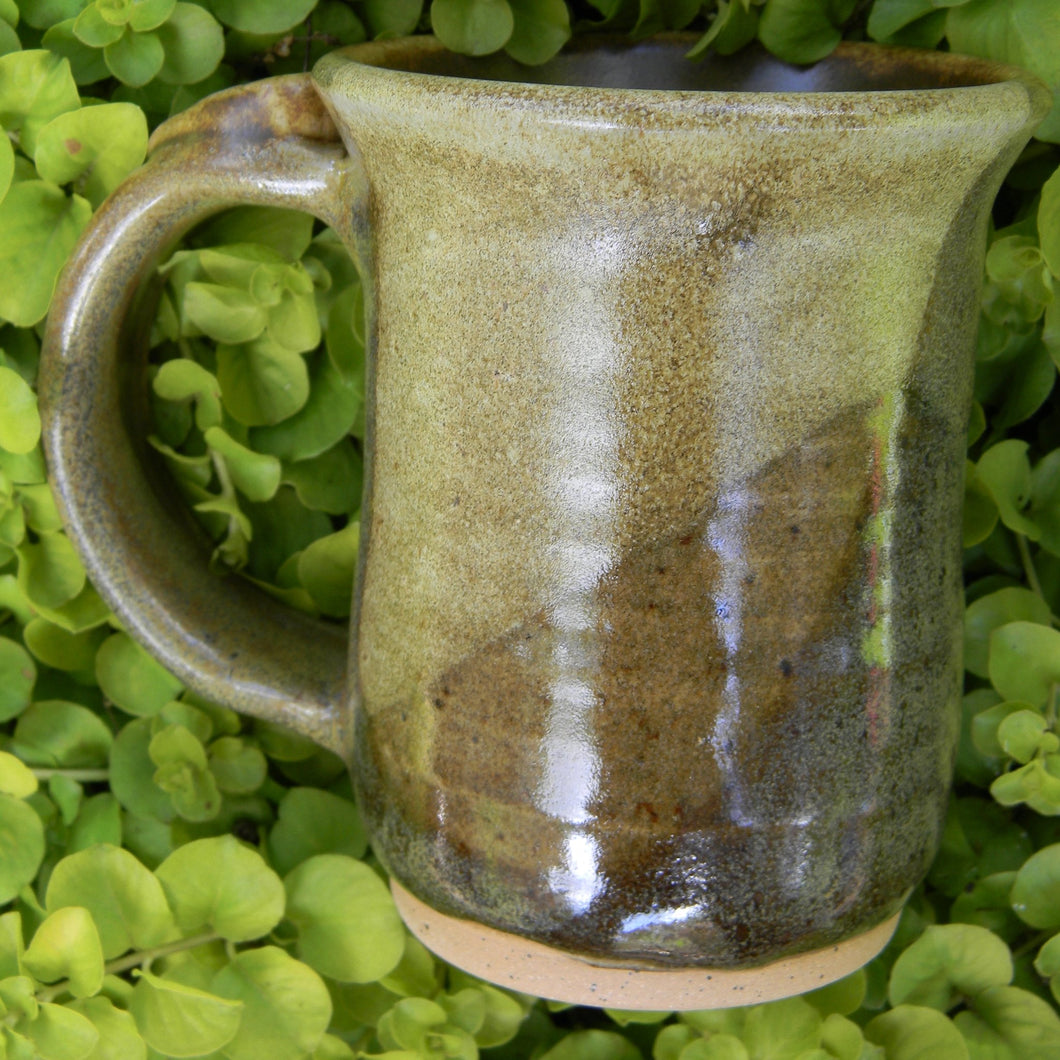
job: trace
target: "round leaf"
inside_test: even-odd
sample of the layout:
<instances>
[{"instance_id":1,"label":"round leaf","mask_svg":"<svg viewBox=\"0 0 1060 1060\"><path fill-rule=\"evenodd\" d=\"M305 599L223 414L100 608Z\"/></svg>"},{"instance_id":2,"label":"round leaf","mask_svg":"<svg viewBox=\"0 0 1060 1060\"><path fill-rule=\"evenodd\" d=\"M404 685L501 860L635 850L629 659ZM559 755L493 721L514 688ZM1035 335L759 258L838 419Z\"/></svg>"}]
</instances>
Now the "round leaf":
<instances>
[{"instance_id":1,"label":"round leaf","mask_svg":"<svg viewBox=\"0 0 1060 1060\"><path fill-rule=\"evenodd\" d=\"M59 272L91 215L91 205L79 195L68 196L55 185L39 180L26 180L14 185L0 204L0 230L5 234L0 244L0 273L6 278L0 286L0 316L18 326L29 327L40 321L46 313Z\"/></svg>"},{"instance_id":2,"label":"round leaf","mask_svg":"<svg viewBox=\"0 0 1060 1060\"><path fill-rule=\"evenodd\" d=\"M176 814L170 797L153 782L157 767L150 757L149 748L152 738L150 718L140 718L122 727L114 740L109 759L111 789L115 797L126 811L144 818L153 818L167 824Z\"/></svg>"},{"instance_id":3,"label":"round leaf","mask_svg":"<svg viewBox=\"0 0 1060 1060\"><path fill-rule=\"evenodd\" d=\"M1060 631L1034 622L1019 621L1009 623L994 630L990 637L989 672L991 681L1003 699L1020 700L1035 706L1044 704L1049 697L1053 684L1060 681Z\"/></svg>"},{"instance_id":4,"label":"round leaf","mask_svg":"<svg viewBox=\"0 0 1060 1060\"><path fill-rule=\"evenodd\" d=\"M96 676L103 693L122 709L133 715L146 716L154 715L181 692L184 685L156 662L134 641L125 633L114 633L100 647L96 656Z\"/></svg>"},{"instance_id":5,"label":"round leaf","mask_svg":"<svg viewBox=\"0 0 1060 1060\"><path fill-rule=\"evenodd\" d=\"M841 39L841 32L831 17L830 6L817 0L767 0L760 19L758 35L764 46L784 61L795 63L812 63L827 56Z\"/></svg>"},{"instance_id":6,"label":"round leaf","mask_svg":"<svg viewBox=\"0 0 1060 1060\"><path fill-rule=\"evenodd\" d=\"M969 1052L964 1040L952 1021L935 1009L903 1004L871 1020L864 1028L866 1040L885 1047L887 1060L969 1060Z\"/></svg>"},{"instance_id":7,"label":"round leaf","mask_svg":"<svg viewBox=\"0 0 1060 1060\"><path fill-rule=\"evenodd\" d=\"M64 857L56 864L48 883L45 904L49 912L68 906L83 906L90 912L98 930L105 959L110 960L133 948L149 948L170 941L177 936L176 927L159 880L130 853L114 846L100 845Z\"/></svg>"},{"instance_id":8,"label":"round leaf","mask_svg":"<svg viewBox=\"0 0 1060 1060\"><path fill-rule=\"evenodd\" d=\"M281 33L304 21L316 4L316 0L213 0L212 9L221 21L235 29L254 34L272 34Z\"/></svg>"},{"instance_id":9,"label":"round leaf","mask_svg":"<svg viewBox=\"0 0 1060 1060\"><path fill-rule=\"evenodd\" d=\"M158 37L154 32L137 33L127 27L121 38L104 46L104 59L108 68L113 75L129 86L138 87L145 85L159 73L164 61L164 50Z\"/></svg>"},{"instance_id":10,"label":"round leaf","mask_svg":"<svg viewBox=\"0 0 1060 1060\"><path fill-rule=\"evenodd\" d=\"M541 1056L539 1060L640 1060L642 1054L631 1041L616 1032L596 1029L574 1031L568 1034ZM737 1060L733 1053L726 1056L723 1052L718 1060ZM717 1037L729 1037L721 1035Z\"/></svg>"},{"instance_id":11,"label":"round leaf","mask_svg":"<svg viewBox=\"0 0 1060 1060\"><path fill-rule=\"evenodd\" d=\"M264 337L248 344L237 346L219 346L217 353L217 377L221 387L225 407L237 421L247 426L275 424L295 413L305 404L309 394L309 383L306 365L301 355L288 351Z\"/></svg>"},{"instance_id":12,"label":"round leaf","mask_svg":"<svg viewBox=\"0 0 1060 1060\"><path fill-rule=\"evenodd\" d=\"M362 862L339 855L324 854L309 858L283 880L287 893L287 917L299 928L298 954L313 968L338 981L366 983L379 979L396 967L404 952L404 928L388 889L371 868Z\"/></svg>"},{"instance_id":13,"label":"round leaf","mask_svg":"<svg viewBox=\"0 0 1060 1060\"><path fill-rule=\"evenodd\" d=\"M106 635L104 631L96 629L79 633L72 633L53 623L36 617L24 627L23 636L27 646L36 658L45 665L54 669L91 674L94 670L96 652Z\"/></svg>"},{"instance_id":14,"label":"round leaf","mask_svg":"<svg viewBox=\"0 0 1060 1060\"><path fill-rule=\"evenodd\" d=\"M892 969L887 994L892 1005L910 1004L948 1011L958 996L975 994L988 987L1009 984L1013 974L1012 956L1007 945L990 931L971 924L930 925L920 937L900 954Z\"/></svg>"},{"instance_id":15,"label":"round leaf","mask_svg":"<svg viewBox=\"0 0 1060 1060\"><path fill-rule=\"evenodd\" d=\"M18 581L21 589L32 604L39 609L58 608L76 598L85 586L86 578L84 570L69 539L63 533L40 534L37 543L26 543L17 550L19 557Z\"/></svg>"},{"instance_id":16,"label":"round leaf","mask_svg":"<svg viewBox=\"0 0 1060 1060\"><path fill-rule=\"evenodd\" d=\"M989 638L994 630L1010 622L1025 621L1049 625L1051 615L1049 607L1039 594L1021 587L1010 587L978 598L966 608L964 622L964 663L967 670L979 677L988 678Z\"/></svg>"},{"instance_id":17,"label":"round leaf","mask_svg":"<svg viewBox=\"0 0 1060 1060\"><path fill-rule=\"evenodd\" d=\"M261 787L267 776L268 764L264 754L257 748L236 737L222 737L209 745L209 766L220 790L228 794L251 794Z\"/></svg>"},{"instance_id":18,"label":"round leaf","mask_svg":"<svg viewBox=\"0 0 1060 1060\"><path fill-rule=\"evenodd\" d=\"M273 864L282 876L312 856L330 853L361 859L367 848L366 833L355 804L318 788L301 787L288 790L279 805L278 819L269 836L269 848Z\"/></svg>"},{"instance_id":19,"label":"round leaf","mask_svg":"<svg viewBox=\"0 0 1060 1060\"><path fill-rule=\"evenodd\" d=\"M437 37L451 50L472 55L483 55L503 47L512 35L515 25L514 16L507 0L432 0L430 11L432 29Z\"/></svg>"},{"instance_id":20,"label":"round leaf","mask_svg":"<svg viewBox=\"0 0 1060 1060\"><path fill-rule=\"evenodd\" d=\"M74 1001L66 1006L89 1020L100 1034L100 1046L87 1060L147 1060L147 1049L133 1018L128 1012L115 1007L110 1000L104 997L93 998Z\"/></svg>"},{"instance_id":21,"label":"round leaf","mask_svg":"<svg viewBox=\"0 0 1060 1060\"><path fill-rule=\"evenodd\" d=\"M79 94L67 60L47 50L31 49L0 55L0 123L8 133L18 133L21 148L31 158L34 153L38 131L57 115L80 107ZM8 230L3 226L6 240Z\"/></svg>"},{"instance_id":22,"label":"round leaf","mask_svg":"<svg viewBox=\"0 0 1060 1060\"><path fill-rule=\"evenodd\" d=\"M146 117L140 108L130 103L116 102L86 107L59 115L40 131L34 162L41 177L58 184L80 181L79 190L96 209L125 177L143 162L147 149L148 131Z\"/></svg>"},{"instance_id":23,"label":"round leaf","mask_svg":"<svg viewBox=\"0 0 1060 1060\"><path fill-rule=\"evenodd\" d=\"M1043 848L1029 857L1019 869L1010 897L1012 908L1023 921L1035 928L1051 930L1060 927L1060 842Z\"/></svg>"},{"instance_id":24,"label":"round leaf","mask_svg":"<svg viewBox=\"0 0 1060 1060\"><path fill-rule=\"evenodd\" d=\"M50 983L63 979L69 979L69 990L74 997L83 998L97 994L102 985L104 974L104 961L98 932L89 911L83 907L69 906L57 910L46 918L38 928L25 952L23 960L26 968L39 980Z\"/></svg>"},{"instance_id":25,"label":"round leaf","mask_svg":"<svg viewBox=\"0 0 1060 1060\"><path fill-rule=\"evenodd\" d=\"M106 764L112 741L111 732L101 718L91 710L78 704L61 700L42 700L32 704L19 718L15 728L14 739L20 756L31 765L70 768L102 766Z\"/></svg>"},{"instance_id":26,"label":"round leaf","mask_svg":"<svg viewBox=\"0 0 1060 1060\"><path fill-rule=\"evenodd\" d=\"M44 855L45 846L43 825L39 816L28 804L10 795L0 793L0 905L9 901L17 895L21 888L32 881L36 875Z\"/></svg>"},{"instance_id":27,"label":"round leaf","mask_svg":"<svg viewBox=\"0 0 1060 1060\"><path fill-rule=\"evenodd\" d=\"M87 1060L99 1041L99 1032L89 1020L79 1013L63 1005L53 1004L41 1004L36 1018L32 1021L22 1020L17 1025L17 1030L33 1043L35 1049L34 1060Z\"/></svg>"},{"instance_id":28,"label":"round leaf","mask_svg":"<svg viewBox=\"0 0 1060 1060\"><path fill-rule=\"evenodd\" d=\"M36 666L26 650L18 643L6 637L0 636L0 722L8 721L23 712L29 705L37 676Z\"/></svg>"},{"instance_id":29,"label":"round leaf","mask_svg":"<svg viewBox=\"0 0 1060 1060\"><path fill-rule=\"evenodd\" d=\"M284 915L285 896L283 883L258 853L230 836L194 840L175 850L156 870L180 928L188 935L208 930L234 942L256 939L269 933Z\"/></svg>"},{"instance_id":30,"label":"round leaf","mask_svg":"<svg viewBox=\"0 0 1060 1060\"><path fill-rule=\"evenodd\" d=\"M954 1016L955 1024L968 1043L971 1056L1003 1060L1026 1060L1031 1057L1043 1060L1060 1056L1060 1019L1053 1007L1036 995L1016 987L998 986L984 991L969 1000L969 1009Z\"/></svg>"},{"instance_id":31,"label":"round leaf","mask_svg":"<svg viewBox=\"0 0 1060 1060\"><path fill-rule=\"evenodd\" d=\"M508 0L513 16L513 30L504 48L514 59L527 64L542 63L553 57L571 36L570 13L565 0Z\"/></svg>"},{"instance_id":32,"label":"round leaf","mask_svg":"<svg viewBox=\"0 0 1060 1060\"><path fill-rule=\"evenodd\" d=\"M318 540L307 547L300 555L297 562L298 577L304 587L310 594L322 613L334 617L344 617L350 614L354 577L356 568L360 531L359 523L353 522L343 529Z\"/></svg>"},{"instance_id":33,"label":"round leaf","mask_svg":"<svg viewBox=\"0 0 1060 1060\"><path fill-rule=\"evenodd\" d=\"M209 427L205 433L205 441L209 447L224 459L226 468L234 486L250 500L256 502L263 502L273 498L279 486L281 477L281 463L274 456L257 453L239 443L220 427Z\"/></svg>"},{"instance_id":34,"label":"round leaf","mask_svg":"<svg viewBox=\"0 0 1060 1060\"><path fill-rule=\"evenodd\" d=\"M286 1060L310 1052L319 1044L331 1020L332 1004L325 983L309 968L274 946L243 951L214 977L211 988L219 995L244 1004L245 1012L237 1034L225 1048L226 1060Z\"/></svg>"},{"instance_id":35,"label":"round leaf","mask_svg":"<svg viewBox=\"0 0 1060 1060\"><path fill-rule=\"evenodd\" d=\"M148 1045L168 1057L179 1058L202 1056L216 1052L231 1042L241 1022L244 1006L240 1001L227 999L142 970L139 980L131 996L129 1008L139 1031Z\"/></svg>"},{"instance_id":36,"label":"round leaf","mask_svg":"<svg viewBox=\"0 0 1060 1060\"><path fill-rule=\"evenodd\" d=\"M40 438L41 426L35 394L21 376L10 368L0 365L0 446L12 453L27 453L35 448ZM10 142L3 136L2 141Z\"/></svg>"},{"instance_id":37,"label":"round leaf","mask_svg":"<svg viewBox=\"0 0 1060 1060\"><path fill-rule=\"evenodd\" d=\"M19 798L25 798L37 791L38 783L36 776L21 760L8 752L0 751L0 792Z\"/></svg>"}]
</instances>

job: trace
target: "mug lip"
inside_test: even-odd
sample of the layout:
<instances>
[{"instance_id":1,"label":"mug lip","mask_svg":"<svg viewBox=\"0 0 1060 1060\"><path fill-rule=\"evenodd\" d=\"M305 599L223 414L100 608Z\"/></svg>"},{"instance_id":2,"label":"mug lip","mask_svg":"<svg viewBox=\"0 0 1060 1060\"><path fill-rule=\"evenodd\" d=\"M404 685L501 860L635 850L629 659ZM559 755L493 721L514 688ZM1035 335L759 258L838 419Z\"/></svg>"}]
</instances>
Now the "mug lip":
<instances>
[{"instance_id":1,"label":"mug lip","mask_svg":"<svg viewBox=\"0 0 1060 1060\"><path fill-rule=\"evenodd\" d=\"M1013 122L1033 127L1048 114L1053 102L1052 92L1038 76L1018 67L964 54L867 42L841 41L829 56L805 67L783 62L754 42L742 51L798 71L835 60L860 62L868 68L888 62L936 71L943 82L936 86L822 90L769 90L609 87L483 78L402 68L421 57L450 52L435 36L424 34L348 45L324 56L314 67L313 78L325 93L336 90L369 96L387 108L406 100L493 103L497 108L538 111L549 108L554 119L621 128L649 123L655 127L677 128L729 118L849 126L908 120L921 124L936 113L951 125L956 118L975 125ZM636 40L614 33L588 33L571 39L562 51L572 53L603 47L633 48L650 42L673 46L678 59L697 42L700 34L677 31L657 34Z\"/></svg>"}]
</instances>

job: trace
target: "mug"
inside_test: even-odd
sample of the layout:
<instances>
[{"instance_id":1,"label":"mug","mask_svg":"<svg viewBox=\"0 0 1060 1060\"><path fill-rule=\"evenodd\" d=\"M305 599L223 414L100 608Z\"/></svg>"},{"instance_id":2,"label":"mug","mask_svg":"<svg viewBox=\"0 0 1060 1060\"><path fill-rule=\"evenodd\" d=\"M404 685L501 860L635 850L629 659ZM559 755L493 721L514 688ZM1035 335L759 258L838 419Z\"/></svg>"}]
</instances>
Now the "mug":
<instances>
[{"instance_id":1,"label":"mug","mask_svg":"<svg viewBox=\"0 0 1060 1060\"><path fill-rule=\"evenodd\" d=\"M961 495L979 285L989 207L1004 175L1050 103L1043 85L1017 70L954 55L847 43L812 68L791 67L755 49L694 64L683 57L695 38L675 34L638 41L586 35L542 67L449 54L430 37L374 42L328 54L310 75L275 78L211 96L156 131L150 161L102 207L64 272L48 324L41 385L48 459L61 510L94 584L133 636L194 690L238 710L293 726L348 760L363 816L409 927L437 954L502 985L566 1001L659 1009L741 1004L800 992L853 971L881 949L938 844L954 757L961 682ZM216 579L205 563L208 548L147 448L143 335L158 258L198 220L239 202L308 210L340 232L364 278L368 324L368 429L359 567L349 631L288 611L240 579Z\"/></svg>"}]
</instances>

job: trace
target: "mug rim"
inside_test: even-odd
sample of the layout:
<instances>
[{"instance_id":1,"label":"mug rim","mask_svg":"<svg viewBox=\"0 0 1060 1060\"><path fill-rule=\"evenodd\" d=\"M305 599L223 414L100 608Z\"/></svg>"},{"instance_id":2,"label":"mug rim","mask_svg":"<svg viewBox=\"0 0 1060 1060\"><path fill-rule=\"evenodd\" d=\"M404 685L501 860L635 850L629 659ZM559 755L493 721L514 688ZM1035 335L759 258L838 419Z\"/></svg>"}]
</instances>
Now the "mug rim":
<instances>
[{"instance_id":1,"label":"mug rim","mask_svg":"<svg viewBox=\"0 0 1060 1060\"><path fill-rule=\"evenodd\" d=\"M498 56L470 57L451 52L436 38L427 34L352 44L325 55L314 67L313 78L326 95L335 91L369 98L386 108L447 100L457 104L491 104L504 109L540 111L547 106L557 120L589 121L595 126L625 127L647 123L660 128L683 127L738 116L740 120L787 121L848 127L885 120L888 125L907 119L922 125L935 113L946 123L1036 125L1052 107L1052 92L1038 76L1015 66L956 53L864 42L842 41L829 56L805 67L783 62L755 43L735 54L797 72L843 63L868 69L888 62L937 75L941 84L922 87L787 90L621 87L477 77L415 68L440 55L452 56L456 64L466 66ZM686 32L669 32L635 40L617 34L589 33L570 40L559 56L609 48L633 50L648 44L670 46L680 62L700 35ZM532 74L548 64L520 67Z\"/></svg>"}]
</instances>

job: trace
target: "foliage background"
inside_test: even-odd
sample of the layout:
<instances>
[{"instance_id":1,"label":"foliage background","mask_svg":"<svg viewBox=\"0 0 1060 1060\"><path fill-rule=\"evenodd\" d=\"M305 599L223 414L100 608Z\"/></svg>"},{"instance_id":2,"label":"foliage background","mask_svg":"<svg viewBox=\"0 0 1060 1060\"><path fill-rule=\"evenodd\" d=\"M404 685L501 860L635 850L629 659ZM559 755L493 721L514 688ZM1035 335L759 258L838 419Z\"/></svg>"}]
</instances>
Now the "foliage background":
<instances>
[{"instance_id":1,"label":"foliage background","mask_svg":"<svg viewBox=\"0 0 1060 1060\"><path fill-rule=\"evenodd\" d=\"M1047 118L998 197L986 268L966 485L967 691L955 789L941 851L888 949L864 971L807 997L720 1013L631 1013L562 1006L502 991L442 965L406 935L369 851L341 762L293 734L202 701L152 662L121 629L94 592L58 523L41 454L34 387L42 326L57 274L93 210L144 157L149 129L210 91L262 76L303 69L336 44L433 29L451 48L480 54L503 48L527 63L545 60L571 35L605 27L633 35L689 26L702 34L694 53L736 51L755 38L781 57L803 63L826 55L843 36L959 50L1020 64L1060 88L1060 5L1054 0L156 0L0 0L0 245L0 1059L111 1060L204 1056L234 1060L338 1060L354 1056L654 1060L998 1060L1060 1057L1060 631L1060 417L1054 393L1060 354L1060 106ZM356 555L357 512L348 509L361 475L363 372L359 280L333 235L308 219L276 211L235 210L198 229L163 268L168 283L153 334L155 444L215 540L214 564L240 570L295 607L342 619Z\"/></svg>"}]
</instances>

